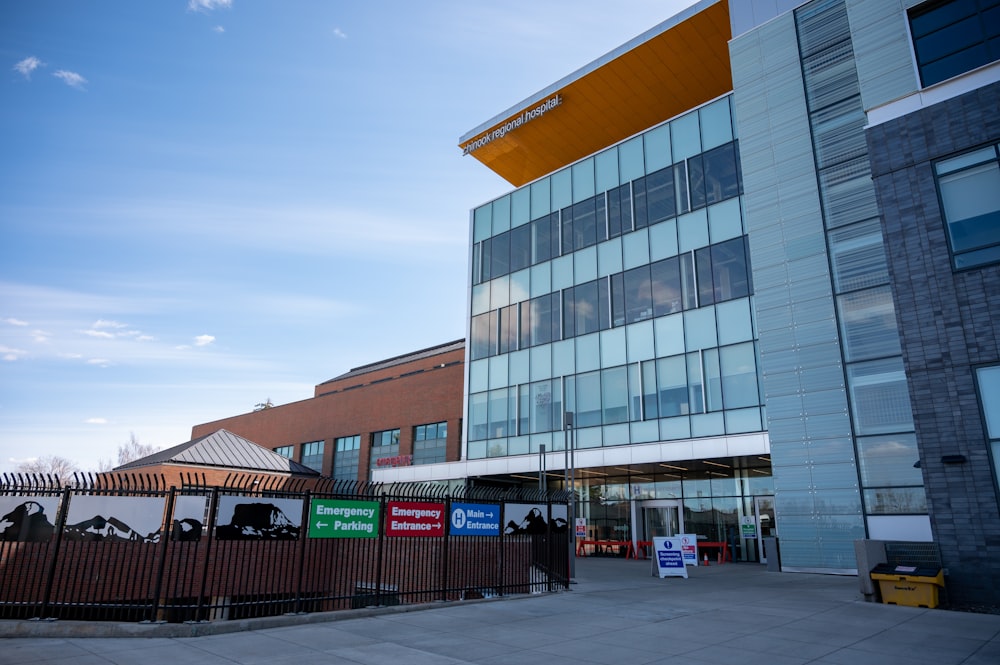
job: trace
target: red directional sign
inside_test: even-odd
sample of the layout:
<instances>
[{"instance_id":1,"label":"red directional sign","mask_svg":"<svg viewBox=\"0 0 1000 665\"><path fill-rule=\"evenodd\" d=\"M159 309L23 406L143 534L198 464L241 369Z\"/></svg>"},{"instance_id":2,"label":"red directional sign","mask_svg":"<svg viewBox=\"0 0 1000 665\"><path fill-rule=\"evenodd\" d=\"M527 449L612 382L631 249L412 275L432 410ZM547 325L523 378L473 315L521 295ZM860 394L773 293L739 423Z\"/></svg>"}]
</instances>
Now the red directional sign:
<instances>
[{"instance_id":1,"label":"red directional sign","mask_svg":"<svg viewBox=\"0 0 1000 665\"><path fill-rule=\"evenodd\" d=\"M445 507L444 503L390 501L387 504L385 527L385 535L391 537L439 537L445 534Z\"/></svg>"}]
</instances>

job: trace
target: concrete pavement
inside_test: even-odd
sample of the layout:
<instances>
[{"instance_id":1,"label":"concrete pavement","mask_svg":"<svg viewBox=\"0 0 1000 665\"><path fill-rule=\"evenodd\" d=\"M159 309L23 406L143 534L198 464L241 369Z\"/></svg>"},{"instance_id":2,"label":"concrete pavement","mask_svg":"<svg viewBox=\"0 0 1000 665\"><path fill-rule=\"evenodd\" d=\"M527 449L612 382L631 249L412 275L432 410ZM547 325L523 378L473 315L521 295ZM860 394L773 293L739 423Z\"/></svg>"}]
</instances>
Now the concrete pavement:
<instances>
[{"instance_id":1,"label":"concrete pavement","mask_svg":"<svg viewBox=\"0 0 1000 665\"><path fill-rule=\"evenodd\" d=\"M763 565L731 564L689 569L690 579L652 577L649 562L617 559L579 559L572 591L546 595L338 613L204 624L199 637L170 636L164 627L129 624L81 625L77 622L0 621L0 664L96 665L168 662L172 665L230 664L311 665L400 663L408 665L506 664L648 664L697 665L738 663L742 665L894 665L935 664L994 665L1000 662L1000 616L865 603L855 577L767 572ZM177 624L173 630L192 630Z\"/></svg>"}]
</instances>

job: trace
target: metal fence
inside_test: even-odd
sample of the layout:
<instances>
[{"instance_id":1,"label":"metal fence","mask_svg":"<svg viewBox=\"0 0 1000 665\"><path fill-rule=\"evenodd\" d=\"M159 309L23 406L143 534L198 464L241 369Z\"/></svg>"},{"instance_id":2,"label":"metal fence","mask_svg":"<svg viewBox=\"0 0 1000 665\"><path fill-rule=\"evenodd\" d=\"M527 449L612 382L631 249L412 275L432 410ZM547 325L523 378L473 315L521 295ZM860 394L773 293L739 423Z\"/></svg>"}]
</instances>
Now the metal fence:
<instances>
[{"instance_id":1,"label":"metal fence","mask_svg":"<svg viewBox=\"0 0 1000 665\"><path fill-rule=\"evenodd\" d=\"M213 488L192 475L179 487L167 487L162 477L145 475L79 476L65 484L50 476L0 475L0 618L50 618L125 621L207 621L374 606L545 592L566 588L569 580L567 494L473 488L459 491L431 485L385 485L327 480L307 486L243 477Z\"/></svg>"}]
</instances>

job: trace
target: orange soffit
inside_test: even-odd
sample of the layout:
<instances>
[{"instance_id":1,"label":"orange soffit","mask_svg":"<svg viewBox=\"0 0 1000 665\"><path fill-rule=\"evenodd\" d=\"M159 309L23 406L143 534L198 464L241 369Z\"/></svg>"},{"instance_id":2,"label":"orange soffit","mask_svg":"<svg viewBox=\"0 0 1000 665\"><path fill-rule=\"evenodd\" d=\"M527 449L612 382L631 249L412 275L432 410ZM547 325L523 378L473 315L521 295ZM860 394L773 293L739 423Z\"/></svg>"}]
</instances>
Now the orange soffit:
<instances>
[{"instance_id":1,"label":"orange soffit","mask_svg":"<svg viewBox=\"0 0 1000 665\"><path fill-rule=\"evenodd\" d=\"M495 119L460 138L459 147L512 184L521 186L732 91L732 79L728 46L731 35L727 0L709 4L704 2L670 19L504 113L501 119Z\"/></svg>"}]
</instances>

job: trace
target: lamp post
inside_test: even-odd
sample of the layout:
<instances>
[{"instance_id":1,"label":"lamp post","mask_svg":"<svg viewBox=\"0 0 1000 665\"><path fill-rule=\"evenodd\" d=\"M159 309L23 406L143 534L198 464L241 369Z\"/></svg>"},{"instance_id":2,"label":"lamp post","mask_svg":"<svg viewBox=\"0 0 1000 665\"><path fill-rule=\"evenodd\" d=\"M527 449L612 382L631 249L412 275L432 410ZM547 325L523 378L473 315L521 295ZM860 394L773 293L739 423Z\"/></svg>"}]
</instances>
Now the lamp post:
<instances>
[{"instance_id":1,"label":"lamp post","mask_svg":"<svg viewBox=\"0 0 1000 665\"><path fill-rule=\"evenodd\" d=\"M545 456L546 448L545 444L540 444L539 449L539 489L543 494L543 495L547 493L546 464Z\"/></svg>"},{"instance_id":2,"label":"lamp post","mask_svg":"<svg viewBox=\"0 0 1000 665\"><path fill-rule=\"evenodd\" d=\"M575 560L576 556L575 545L575 506L576 502L575 487L575 468L574 421L573 412L566 411L564 415L564 428L566 432L566 442L564 454L565 458L565 475L566 485L570 493L567 528L568 532L569 575L571 580L575 577Z\"/></svg>"}]
</instances>

